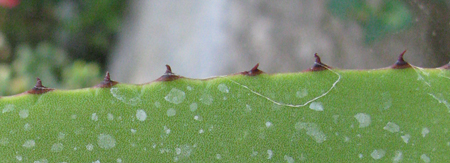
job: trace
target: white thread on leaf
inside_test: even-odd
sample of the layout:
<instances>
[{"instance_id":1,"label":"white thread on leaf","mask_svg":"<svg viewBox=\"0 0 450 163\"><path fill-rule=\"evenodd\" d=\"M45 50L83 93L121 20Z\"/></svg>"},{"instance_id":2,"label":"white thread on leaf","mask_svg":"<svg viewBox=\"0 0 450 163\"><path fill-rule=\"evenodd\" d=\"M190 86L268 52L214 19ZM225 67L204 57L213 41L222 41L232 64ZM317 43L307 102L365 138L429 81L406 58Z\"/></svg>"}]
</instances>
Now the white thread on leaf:
<instances>
[{"instance_id":1,"label":"white thread on leaf","mask_svg":"<svg viewBox=\"0 0 450 163\"><path fill-rule=\"evenodd\" d=\"M278 102L260 93L249 88L248 86L244 85L241 84L235 81L228 78L224 78L248 90L252 93L265 99L277 105L291 107L296 107L294 108L302 107L306 106L312 102L313 102L323 97L329 93L336 85L341 79L341 75L335 71L327 67L326 65L319 63L316 62L316 64L318 64L324 67L328 70L337 75L338 77L338 78L327 91L320 95L302 104L288 104L280 102ZM221 77L227 77L225 76L218 76Z\"/></svg>"},{"instance_id":2,"label":"white thread on leaf","mask_svg":"<svg viewBox=\"0 0 450 163\"><path fill-rule=\"evenodd\" d=\"M424 74L425 76L429 76L429 73L424 71L423 68L415 66L412 66L413 70L415 71L418 76L417 80L423 81L427 86L431 87L431 84L430 84L429 80L425 80L425 78L420 74Z\"/></svg>"}]
</instances>

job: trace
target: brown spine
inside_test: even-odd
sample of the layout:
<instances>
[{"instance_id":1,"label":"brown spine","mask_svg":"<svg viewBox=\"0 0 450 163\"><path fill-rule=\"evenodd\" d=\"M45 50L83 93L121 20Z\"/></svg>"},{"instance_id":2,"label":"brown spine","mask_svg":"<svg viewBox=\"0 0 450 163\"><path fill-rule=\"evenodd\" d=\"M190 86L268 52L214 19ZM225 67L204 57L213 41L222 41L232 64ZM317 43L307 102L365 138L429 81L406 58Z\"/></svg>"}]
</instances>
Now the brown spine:
<instances>
[{"instance_id":1,"label":"brown spine","mask_svg":"<svg viewBox=\"0 0 450 163\"><path fill-rule=\"evenodd\" d=\"M44 87L46 86L43 86L41 81L38 77L37 80L37 81L35 86L30 90L25 93L32 94L42 94L53 90L55 89Z\"/></svg>"},{"instance_id":2,"label":"brown spine","mask_svg":"<svg viewBox=\"0 0 450 163\"><path fill-rule=\"evenodd\" d=\"M259 63L257 63L251 70L247 71L241 72L242 75L250 76L254 76L264 73L264 72L258 69L259 65Z\"/></svg>"},{"instance_id":3,"label":"brown spine","mask_svg":"<svg viewBox=\"0 0 450 163\"><path fill-rule=\"evenodd\" d=\"M119 83L110 79L110 75L109 72L106 72L106 74L103 81L99 84L93 87L96 88L109 88Z\"/></svg>"},{"instance_id":4,"label":"brown spine","mask_svg":"<svg viewBox=\"0 0 450 163\"><path fill-rule=\"evenodd\" d=\"M172 81L183 77L180 76L178 75L175 75L172 71L170 66L168 65L166 65L166 72L159 78L154 81Z\"/></svg>"},{"instance_id":5,"label":"brown spine","mask_svg":"<svg viewBox=\"0 0 450 163\"><path fill-rule=\"evenodd\" d=\"M398 59L395 64L390 67L393 69L400 69L411 68L412 66L407 62L403 59L403 55L407 52L406 51L405 49L399 56Z\"/></svg>"},{"instance_id":6,"label":"brown spine","mask_svg":"<svg viewBox=\"0 0 450 163\"><path fill-rule=\"evenodd\" d=\"M316 60L315 59L314 65L310 68L304 71L307 71L305 72L312 71L322 71L327 69L331 69L331 67L327 65L322 63L320 58L317 54L316 52L314 55L314 56Z\"/></svg>"}]
</instances>

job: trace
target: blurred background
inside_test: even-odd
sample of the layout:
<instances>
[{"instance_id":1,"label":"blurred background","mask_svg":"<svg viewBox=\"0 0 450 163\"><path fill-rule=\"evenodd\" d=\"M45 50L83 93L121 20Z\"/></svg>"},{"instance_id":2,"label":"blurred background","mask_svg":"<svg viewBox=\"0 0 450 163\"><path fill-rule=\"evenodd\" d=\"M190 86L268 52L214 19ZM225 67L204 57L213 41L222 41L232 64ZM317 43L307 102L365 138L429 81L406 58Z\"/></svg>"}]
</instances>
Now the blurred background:
<instances>
[{"instance_id":1,"label":"blurred background","mask_svg":"<svg viewBox=\"0 0 450 163\"><path fill-rule=\"evenodd\" d=\"M171 65L173 71L180 75L192 78L203 78L234 73L248 70L256 64L260 62L260 69L268 73L287 72L297 72L309 68L314 62L313 53L319 53L323 62L333 67L351 69L369 69L385 67L394 63L401 52L407 48L405 60L419 67L437 67L446 64L450 59L450 1L446 0L285 0L278 1L262 0L199 0L177 1L135 0L105 0L99 1L77 0L0 0L0 96L11 95L28 90L34 86L37 77L41 78L45 86L54 88L73 89L94 86L102 80L105 72L110 70L112 79L121 82L141 84L154 80L165 72L165 64Z\"/></svg>"}]
</instances>

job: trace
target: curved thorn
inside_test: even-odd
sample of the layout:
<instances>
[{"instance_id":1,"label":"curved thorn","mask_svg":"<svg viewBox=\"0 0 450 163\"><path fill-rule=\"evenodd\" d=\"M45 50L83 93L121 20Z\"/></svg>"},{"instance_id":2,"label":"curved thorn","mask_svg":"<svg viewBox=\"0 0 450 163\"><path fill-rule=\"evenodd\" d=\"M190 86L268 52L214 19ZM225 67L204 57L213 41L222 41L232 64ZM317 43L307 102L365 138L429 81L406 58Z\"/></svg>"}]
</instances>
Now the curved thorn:
<instances>
[{"instance_id":1,"label":"curved thorn","mask_svg":"<svg viewBox=\"0 0 450 163\"><path fill-rule=\"evenodd\" d=\"M259 63L258 63L249 71L253 72L258 71Z\"/></svg>"},{"instance_id":2,"label":"curved thorn","mask_svg":"<svg viewBox=\"0 0 450 163\"><path fill-rule=\"evenodd\" d=\"M118 84L118 82L111 80L110 75L111 74L107 71L103 81L99 84L95 86L94 85L94 89L96 87L105 88L109 88L117 84Z\"/></svg>"},{"instance_id":3,"label":"curved thorn","mask_svg":"<svg viewBox=\"0 0 450 163\"><path fill-rule=\"evenodd\" d=\"M109 70L108 72L107 70L105 77L104 76L104 81L111 81L110 76Z\"/></svg>"},{"instance_id":4,"label":"curved thorn","mask_svg":"<svg viewBox=\"0 0 450 163\"><path fill-rule=\"evenodd\" d=\"M166 72L159 78L154 81L171 81L175 80L179 78L184 78L181 76L175 75L172 71L170 66L168 64L164 65L166 66Z\"/></svg>"},{"instance_id":5,"label":"curved thorn","mask_svg":"<svg viewBox=\"0 0 450 163\"><path fill-rule=\"evenodd\" d=\"M242 72L241 74L249 76L254 76L258 75L262 73L264 73L264 72L258 69L259 65L259 63L257 63L251 70Z\"/></svg>"},{"instance_id":6,"label":"curved thorn","mask_svg":"<svg viewBox=\"0 0 450 163\"><path fill-rule=\"evenodd\" d=\"M34 88L45 88L42 84L42 83L41 79L37 77L36 80L37 78L36 86L35 84Z\"/></svg>"},{"instance_id":7,"label":"curved thorn","mask_svg":"<svg viewBox=\"0 0 450 163\"><path fill-rule=\"evenodd\" d=\"M49 88L48 88L42 85L42 83L41 79L37 77L36 79L37 81L35 86L30 90L24 93L35 94L42 94L53 90L55 89Z\"/></svg>"},{"instance_id":8,"label":"curved thorn","mask_svg":"<svg viewBox=\"0 0 450 163\"><path fill-rule=\"evenodd\" d=\"M171 68L168 64L164 65L166 66L166 72L164 73L169 74L173 74Z\"/></svg>"},{"instance_id":9,"label":"curved thorn","mask_svg":"<svg viewBox=\"0 0 450 163\"><path fill-rule=\"evenodd\" d=\"M399 55L398 59L395 64L391 66L391 68L396 69L400 69L412 67L411 66L408 62L405 61L403 57L407 50L405 50Z\"/></svg>"},{"instance_id":10,"label":"curved thorn","mask_svg":"<svg viewBox=\"0 0 450 163\"><path fill-rule=\"evenodd\" d=\"M403 57L407 50L404 50L399 56L397 62L403 63L402 62L404 63L405 62Z\"/></svg>"},{"instance_id":11,"label":"curved thorn","mask_svg":"<svg viewBox=\"0 0 450 163\"><path fill-rule=\"evenodd\" d=\"M315 53L314 56L316 60L315 59L315 63L322 64L320 57L316 54L318 53Z\"/></svg>"},{"instance_id":12,"label":"curved thorn","mask_svg":"<svg viewBox=\"0 0 450 163\"><path fill-rule=\"evenodd\" d=\"M320 58L318 54L316 53L315 52L314 56L316 60L315 61L313 66L309 69L305 70L306 71L320 71L325 70L330 68L332 68L327 65L322 63Z\"/></svg>"}]
</instances>

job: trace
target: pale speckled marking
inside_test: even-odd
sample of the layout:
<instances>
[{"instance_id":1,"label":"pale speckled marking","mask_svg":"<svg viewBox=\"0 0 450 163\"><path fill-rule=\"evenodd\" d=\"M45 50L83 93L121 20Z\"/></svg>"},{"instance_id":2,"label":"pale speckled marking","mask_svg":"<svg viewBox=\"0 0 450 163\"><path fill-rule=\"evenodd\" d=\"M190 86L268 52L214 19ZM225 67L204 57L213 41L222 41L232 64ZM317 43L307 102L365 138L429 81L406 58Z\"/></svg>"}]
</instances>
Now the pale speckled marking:
<instances>
[{"instance_id":1,"label":"pale speckled marking","mask_svg":"<svg viewBox=\"0 0 450 163\"><path fill-rule=\"evenodd\" d=\"M370 115L369 115L365 113L358 113L353 117L356 118L359 123L359 128L363 128L368 127L371 123L371 119Z\"/></svg>"},{"instance_id":2,"label":"pale speckled marking","mask_svg":"<svg viewBox=\"0 0 450 163\"><path fill-rule=\"evenodd\" d=\"M382 149L376 149L371 153L371 157L376 160L380 159L384 157L386 153L386 151Z\"/></svg>"},{"instance_id":3,"label":"pale speckled marking","mask_svg":"<svg viewBox=\"0 0 450 163\"><path fill-rule=\"evenodd\" d=\"M115 147L116 145L116 141L111 135L107 134L101 134L98 137L98 139L97 143L100 148L105 149L110 149Z\"/></svg>"},{"instance_id":4,"label":"pale speckled marking","mask_svg":"<svg viewBox=\"0 0 450 163\"><path fill-rule=\"evenodd\" d=\"M186 96L185 92L176 88L172 88L170 92L164 97L165 100L171 103L175 104L179 104L183 102L185 100Z\"/></svg>"},{"instance_id":5,"label":"pale speckled marking","mask_svg":"<svg viewBox=\"0 0 450 163\"><path fill-rule=\"evenodd\" d=\"M393 158L392 159L393 162L396 163L402 161L403 157L403 155L402 151L398 151L400 150L396 151L395 150L395 154Z\"/></svg>"},{"instance_id":6,"label":"pale speckled marking","mask_svg":"<svg viewBox=\"0 0 450 163\"><path fill-rule=\"evenodd\" d=\"M321 143L325 141L326 139L326 135L320 130L319 126L315 123L309 123L301 122L297 122L294 127L295 127L295 129L299 131L304 130L306 130L306 134L312 137L317 143Z\"/></svg>"},{"instance_id":7,"label":"pale speckled marking","mask_svg":"<svg viewBox=\"0 0 450 163\"><path fill-rule=\"evenodd\" d=\"M392 133L398 132L400 131L400 127L396 124L392 122L388 122L384 128L383 126L383 129Z\"/></svg>"},{"instance_id":8,"label":"pale speckled marking","mask_svg":"<svg viewBox=\"0 0 450 163\"><path fill-rule=\"evenodd\" d=\"M428 163L432 160L425 154L422 154L420 157L422 161L426 162L424 163Z\"/></svg>"},{"instance_id":9,"label":"pale speckled marking","mask_svg":"<svg viewBox=\"0 0 450 163\"><path fill-rule=\"evenodd\" d=\"M141 91L139 92L133 89L127 88L120 88L112 87L114 88L110 88L110 93L118 100L126 104L134 106L141 102L141 97L143 94L145 89L141 89ZM128 91L132 93L124 93Z\"/></svg>"}]
</instances>

